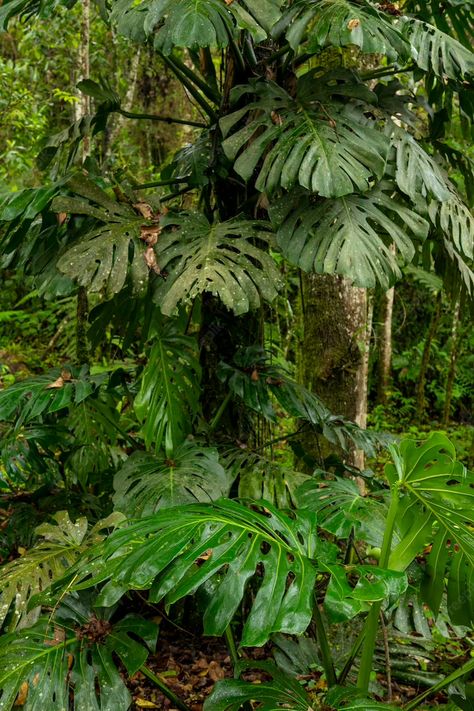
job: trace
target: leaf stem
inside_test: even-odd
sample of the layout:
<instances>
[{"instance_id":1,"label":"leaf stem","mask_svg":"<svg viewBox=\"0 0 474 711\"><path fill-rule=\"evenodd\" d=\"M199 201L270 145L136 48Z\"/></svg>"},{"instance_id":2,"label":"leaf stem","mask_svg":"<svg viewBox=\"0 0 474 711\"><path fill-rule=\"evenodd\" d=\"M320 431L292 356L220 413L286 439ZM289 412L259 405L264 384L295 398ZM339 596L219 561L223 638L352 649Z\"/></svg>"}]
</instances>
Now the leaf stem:
<instances>
[{"instance_id":1,"label":"leaf stem","mask_svg":"<svg viewBox=\"0 0 474 711\"><path fill-rule=\"evenodd\" d=\"M365 629L362 629L357 638L353 646L349 656L337 680L338 685L342 685L345 681L352 667L364 640L365 634Z\"/></svg>"},{"instance_id":2,"label":"leaf stem","mask_svg":"<svg viewBox=\"0 0 474 711\"><path fill-rule=\"evenodd\" d=\"M403 707L403 711L412 711L429 696L437 693L456 680L474 670L474 659L471 659L462 666L462 667L456 670L439 682L418 696Z\"/></svg>"},{"instance_id":3,"label":"leaf stem","mask_svg":"<svg viewBox=\"0 0 474 711\"><path fill-rule=\"evenodd\" d=\"M225 636L230 655L234 669L237 665L239 661L239 654L236 646L234 637L232 631L230 623L225 631Z\"/></svg>"},{"instance_id":4,"label":"leaf stem","mask_svg":"<svg viewBox=\"0 0 474 711\"><path fill-rule=\"evenodd\" d=\"M229 391L211 422L209 426L211 432L214 432L221 419L228 404L233 394Z\"/></svg>"},{"instance_id":5,"label":"leaf stem","mask_svg":"<svg viewBox=\"0 0 474 711\"><path fill-rule=\"evenodd\" d=\"M364 627L365 638L361 657L358 680L358 688L365 693L368 693L376 641L380 612L381 612L383 600L373 604L366 619ZM379 567L383 568L387 567L390 554L395 524L399 506L399 490L398 486L394 486L391 493L392 495L383 541L381 554L379 562Z\"/></svg>"},{"instance_id":6,"label":"leaf stem","mask_svg":"<svg viewBox=\"0 0 474 711\"><path fill-rule=\"evenodd\" d=\"M169 124L177 124L196 127L199 128L208 128L206 123L184 119L174 118L176 117L160 116L155 114L137 113L130 112L120 108L117 113L118 113L126 118L133 119L144 119L154 121L163 122Z\"/></svg>"},{"instance_id":7,"label":"leaf stem","mask_svg":"<svg viewBox=\"0 0 474 711\"><path fill-rule=\"evenodd\" d=\"M153 682L160 690L172 703L175 707L181 711L190 711L190 709L183 701L179 699L169 687L155 674L149 668L144 665L142 665L139 670L141 672Z\"/></svg>"},{"instance_id":8,"label":"leaf stem","mask_svg":"<svg viewBox=\"0 0 474 711\"><path fill-rule=\"evenodd\" d=\"M332 655L330 649L324 624L317 600L315 598L313 617L316 628L317 638L321 654L321 659L327 682L329 687L335 686L337 682Z\"/></svg>"},{"instance_id":9,"label":"leaf stem","mask_svg":"<svg viewBox=\"0 0 474 711\"><path fill-rule=\"evenodd\" d=\"M179 177L177 178L170 178L172 179L154 181L142 184L133 185L133 190L139 190L151 188L156 187L172 185L179 183L185 183L190 179L187 177Z\"/></svg>"}]
</instances>

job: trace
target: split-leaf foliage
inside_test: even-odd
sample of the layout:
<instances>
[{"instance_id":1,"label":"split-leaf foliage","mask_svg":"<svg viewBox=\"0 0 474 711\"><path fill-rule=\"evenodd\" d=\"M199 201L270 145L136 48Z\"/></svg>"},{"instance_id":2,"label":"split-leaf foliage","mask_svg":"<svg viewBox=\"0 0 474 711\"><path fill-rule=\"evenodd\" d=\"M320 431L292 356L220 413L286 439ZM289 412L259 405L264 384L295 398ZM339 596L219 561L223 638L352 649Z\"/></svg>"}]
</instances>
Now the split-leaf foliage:
<instances>
[{"instance_id":1,"label":"split-leaf foliage","mask_svg":"<svg viewBox=\"0 0 474 711\"><path fill-rule=\"evenodd\" d=\"M474 622L473 476L457 461L454 447L444 435L391 445L385 478L355 480L343 454L358 447L371 456L388 442L327 409L319 397L294 379L290 368L264 340L258 322L276 305L289 269L341 277L360 287L392 287L407 264L437 271L448 292L466 304L473 289L474 220L451 175L462 170L468 187L473 171L447 141L449 127L456 119L467 134L473 129L473 3L454 0L435 2L374 3L369 0L114 0L98 4L104 22L127 40L132 54L140 44L157 54L191 97L199 120L190 119L186 143L165 165L152 166L157 185L144 186L112 170L97 146L113 114L133 117L110 82L95 76L79 86L94 101L92 113L45 141L38 166L45 171L42 185L2 197L0 208L1 266L19 270L45 295L87 293L95 301L89 316L89 344L98 347L110 333L133 358L92 371L83 363L17 382L0 393L3 471L9 488L41 488L34 471L52 483L55 496L79 486L97 521L114 507L114 513L88 528L87 519L62 512L36 530L39 539L25 555L1 568L0 709L9 710L21 698L24 708L127 711L132 701L122 677L138 672L156 645L156 626L145 617L124 614L134 591L145 591L148 604L169 607L200 592L209 595L202 619L205 634L235 636L239 646L264 646L276 633L300 635L316 627L319 665L329 688L322 703L338 710L390 708L368 697L377 623L404 603L415 565L420 583L415 594L438 615L446 597L450 622L469 626ZM204 706L209 711L238 711L255 702L261 709L313 710L322 699L270 663L238 663L234 679L220 681ZM329 473L330 459L309 472L274 458L272 443L261 439L284 415L290 423L289 441L303 429L331 444L339 465ZM333 666L324 622L343 623L362 617L364 638L357 689ZM58 0L5 0L0 8L0 24L42 17L75 3ZM379 566L366 552L369 545L381 549ZM93 155L84 161L83 139L87 136ZM253 684L244 676L249 670L264 677Z\"/></svg>"}]
</instances>

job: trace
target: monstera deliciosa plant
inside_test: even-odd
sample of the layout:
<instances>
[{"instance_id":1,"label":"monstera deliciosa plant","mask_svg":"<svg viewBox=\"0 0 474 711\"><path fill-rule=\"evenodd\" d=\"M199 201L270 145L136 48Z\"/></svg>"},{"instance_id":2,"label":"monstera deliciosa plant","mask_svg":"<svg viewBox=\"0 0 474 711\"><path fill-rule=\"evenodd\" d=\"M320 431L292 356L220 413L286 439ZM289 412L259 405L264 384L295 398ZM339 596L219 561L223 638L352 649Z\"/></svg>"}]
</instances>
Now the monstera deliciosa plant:
<instances>
[{"instance_id":1,"label":"monstera deliciosa plant","mask_svg":"<svg viewBox=\"0 0 474 711\"><path fill-rule=\"evenodd\" d=\"M0 415L9 480L24 482L40 464L51 482L96 487L116 511L89 531L86 518L72 523L67 513L37 532L44 540L1 571L0 608L5 634L0 639L0 709L129 709L131 700L121 677L138 671L154 676L144 663L156 643L156 628L141 616L124 614L124 598L141 590L149 603L170 605L199 592L205 600L203 632L227 637L235 662L235 679L218 682L205 707L211 711L244 709L377 709L388 705L369 699L377 628L414 591L436 616L445 601L452 624L470 626L474 620L473 476L457 462L454 447L444 435L390 445L392 460L383 480L367 479L362 489L350 475L300 472L273 459L271 447L253 447L248 422L275 423L278 410L341 450L358 447L372 456L386 441L332 412L263 347L259 318L283 289L281 262L307 272L344 277L357 287L391 287L409 262L437 269L449 291L467 300L473 288L474 219L450 175L463 168L467 193L473 176L446 139L451 121L472 131L474 72L472 2L429 3L353 0L110 0L97 3L103 20L129 42L130 54L146 44L178 79L194 106L188 118L133 114L105 78L84 78L78 89L93 100L94 112L45 141L39 159L45 184L3 197L0 209L0 245L3 266L31 276L42 293L90 296L93 307L88 317L90 343L96 347L111 329L136 356L138 364L90 375L84 353L82 367L47 373L0 391ZM153 166L157 181L138 185L130 175L112 172L100 149L100 139L113 115L187 125L186 143L167 164ZM318 640L313 662L322 668L329 689L324 700L272 663L239 659L239 648L262 645L283 635L304 635L309 630ZM74 5L64 0L3 0L0 22L33 21ZM327 625L360 619L361 632L344 664L332 657ZM469 674L471 661L434 687L433 692ZM184 707L155 675L154 679L179 708ZM248 669L261 674L260 684L248 681ZM102 469L97 464L98 438L109 443L100 450ZM377 566L367 550L380 548ZM424 693L405 708L416 708ZM77 447L78 433L88 437Z\"/></svg>"}]
</instances>

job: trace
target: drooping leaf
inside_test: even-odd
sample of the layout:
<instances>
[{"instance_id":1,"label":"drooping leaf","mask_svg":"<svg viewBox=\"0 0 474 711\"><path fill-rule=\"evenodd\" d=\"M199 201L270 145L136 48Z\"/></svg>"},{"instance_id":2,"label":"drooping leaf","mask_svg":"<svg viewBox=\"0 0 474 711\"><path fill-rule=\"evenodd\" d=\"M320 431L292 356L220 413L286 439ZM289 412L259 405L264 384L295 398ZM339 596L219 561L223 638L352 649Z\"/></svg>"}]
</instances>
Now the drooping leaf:
<instances>
[{"instance_id":1,"label":"drooping leaf","mask_svg":"<svg viewBox=\"0 0 474 711\"><path fill-rule=\"evenodd\" d=\"M423 596L437 615L444 586L444 578L448 575L448 608L453 624L470 624L474 618L473 570L474 566L474 518L472 505L474 497L474 475L466 470L462 464L456 460L455 448L448 438L440 433L434 433L422 444L406 439L397 447L391 447L394 463L386 466L386 474L392 488L397 486L402 493L397 521L400 539L391 552L388 566L395 570L404 570L428 544L432 546L427 562L427 579L422 589Z\"/></svg>"},{"instance_id":2,"label":"drooping leaf","mask_svg":"<svg viewBox=\"0 0 474 711\"><path fill-rule=\"evenodd\" d=\"M207 607L203 618L205 634L222 635L239 607L248 583L253 579L259 584L243 629L241 642L242 646L259 646L264 644L273 632L303 633L311 619L316 568L313 563L317 544L315 518L309 512L285 514L268 502L249 502L245 505L232 500L222 499L213 504L195 504L165 509L111 536L87 555L71 573L85 587L107 580L96 604L109 606L128 589L150 589L149 600L156 603L164 598L167 604L171 604L194 592L212 576L220 572L212 599Z\"/></svg>"},{"instance_id":3,"label":"drooping leaf","mask_svg":"<svg viewBox=\"0 0 474 711\"><path fill-rule=\"evenodd\" d=\"M130 675L134 674L146 660L156 643L157 629L155 624L134 615L126 617L113 626L106 620L99 619L90 611L74 610L71 605L67 613L60 609L57 614L57 619L41 618L35 626L0 638L0 689L2 710L7 711L16 707L15 702L20 690L26 698L21 707L28 711L39 709L64 709L106 711L126 711L130 708L131 696L123 680L114 658L116 654ZM136 637L143 638L146 644L136 641Z\"/></svg>"},{"instance_id":4,"label":"drooping leaf","mask_svg":"<svg viewBox=\"0 0 474 711\"><path fill-rule=\"evenodd\" d=\"M441 202L448 200L452 197L452 187L448 182L448 178L437 163L411 135L406 131L397 130L392 140L396 150L396 168L395 179L400 190L414 200L421 195L425 197L432 196Z\"/></svg>"},{"instance_id":5,"label":"drooping leaf","mask_svg":"<svg viewBox=\"0 0 474 711\"><path fill-rule=\"evenodd\" d=\"M389 711L395 711L396 707L386 703L378 702L368 698L358 689L351 687L335 687L329 690L325 698L326 703L338 711L381 711L385 709Z\"/></svg>"},{"instance_id":6,"label":"drooping leaf","mask_svg":"<svg viewBox=\"0 0 474 711\"><path fill-rule=\"evenodd\" d=\"M456 250L461 254L470 259L474 256L474 217L469 209L453 191L448 199L442 202L431 201L428 213L434 227L447 239L451 242Z\"/></svg>"},{"instance_id":7,"label":"drooping leaf","mask_svg":"<svg viewBox=\"0 0 474 711\"><path fill-rule=\"evenodd\" d=\"M160 509L185 503L208 502L228 495L232 479L219 462L216 449L204 448L185 442L173 452L173 459L155 456L141 452L134 452L114 477L114 502L116 510L123 512L133 518L151 515Z\"/></svg>"},{"instance_id":8,"label":"drooping leaf","mask_svg":"<svg viewBox=\"0 0 474 711\"><path fill-rule=\"evenodd\" d=\"M469 48L471 48L474 37L474 29L472 21L472 15L473 7L472 0L447 0L442 4L437 0L405 0L404 5L404 11L408 14L415 15L417 18L437 27L442 31L448 34L454 33L459 41Z\"/></svg>"},{"instance_id":9,"label":"drooping leaf","mask_svg":"<svg viewBox=\"0 0 474 711\"><path fill-rule=\"evenodd\" d=\"M148 220L133 210L132 206L113 199L87 177L78 175L69 181L68 186L78 197L58 197L53 200L52 209L57 212L72 215L82 215L96 219L99 223L89 227L76 244L66 251L58 262L58 269L81 285L94 292L104 290L109 298L124 288L128 275L137 293L144 291L148 280L149 268L145 259L146 246L144 237L151 231L158 233L160 229L155 219Z\"/></svg>"},{"instance_id":10,"label":"drooping leaf","mask_svg":"<svg viewBox=\"0 0 474 711\"><path fill-rule=\"evenodd\" d=\"M157 246L157 258L161 269L167 273L166 279L158 286L154 297L164 314L172 316L179 304L191 302L197 295L207 292L219 297L225 306L238 315L259 307L263 300L271 302L277 294L280 286L280 276L275 262L267 250L272 237L266 223L237 219L211 225L203 214L197 213L184 213L166 216L164 225L172 228L163 232Z\"/></svg>"},{"instance_id":11,"label":"drooping leaf","mask_svg":"<svg viewBox=\"0 0 474 711\"><path fill-rule=\"evenodd\" d=\"M424 241L428 234L428 222L399 197L395 195L391 184L383 183L367 193L349 195L332 200L321 201L304 192L293 192L281 199L271 207L270 212L273 224L278 227L277 240L286 258L293 264L308 272L336 274L347 277L358 287L375 287L378 283L386 290L401 274L397 258L389 247L393 242L397 246L398 256L407 264L413 259L416 244Z\"/></svg>"},{"instance_id":12,"label":"drooping leaf","mask_svg":"<svg viewBox=\"0 0 474 711\"><path fill-rule=\"evenodd\" d=\"M324 78L317 81L311 73L309 85L313 88L310 95L308 87L308 77L299 80L299 93L294 99L282 88L272 82L253 82L233 92L236 98L246 93L253 97L244 107L221 119L220 124L224 137L223 148L229 160L235 160L234 170L248 182L257 169L256 187L261 191L272 192L281 187L288 189L297 184L325 197L337 197L359 190L366 191L372 182L382 177L388 153L388 144L382 133L374 128L356 105L348 106L335 99L322 103L317 91L318 83L324 84ZM234 130L249 113L251 117L244 126ZM343 86L332 89L335 94L344 92ZM354 85L358 93L360 88Z\"/></svg>"},{"instance_id":13,"label":"drooping leaf","mask_svg":"<svg viewBox=\"0 0 474 711\"><path fill-rule=\"evenodd\" d=\"M52 516L55 524L43 524L36 529L37 534L44 539L22 556L3 566L0 581L0 628L7 618L7 630L11 632L19 625L28 626L39 616L41 608L37 607L28 612L28 602L32 596L44 591L70 567L87 547L99 541L104 537L101 532L123 521L123 515L116 513L101 521L88 531L88 523L85 517L78 518L75 522L71 521L67 511L60 511Z\"/></svg>"},{"instance_id":14,"label":"drooping leaf","mask_svg":"<svg viewBox=\"0 0 474 711\"><path fill-rule=\"evenodd\" d=\"M439 77L460 81L466 78L472 78L474 71L474 53L468 49L450 35L443 32L437 28L415 18L403 18L403 33L411 45L413 57L419 67L426 71L432 71Z\"/></svg>"},{"instance_id":15,"label":"drooping leaf","mask_svg":"<svg viewBox=\"0 0 474 711\"><path fill-rule=\"evenodd\" d=\"M169 55L174 47L184 47L194 49L205 47L224 47L228 45L229 39L235 32L235 27L248 30L258 42L266 38L267 33L280 17L281 0L235 0L229 3L225 3L218 0L143 0L137 4L130 0L119 0L113 5L110 17L120 33L136 41L144 42L148 36L153 36L155 48Z\"/></svg>"},{"instance_id":16,"label":"drooping leaf","mask_svg":"<svg viewBox=\"0 0 474 711\"><path fill-rule=\"evenodd\" d=\"M182 443L189 432L198 409L200 392L199 384L201 371L197 341L194 337L183 335L176 323L170 320L163 320L153 334L153 338L146 365L139 379L140 388L134 402L135 412L142 423L145 442L148 448L153 447L157 451L163 446L167 454L171 455L175 447Z\"/></svg>"},{"instance_id":17,"label":"drooping leaf","mask_svg":"<svg viewBox=\"0 0 474 711\"><path fill-rule=\"evenodd\" d=\"M300 0L291 6L282 22L286 24L291 20L286 34L292 48L296 51L307 35L307 50L315 53L328 46L343 47L354 45L360 48L364 53L385 55L392 61L409 57L409 45L401 33L391 22L392 18L367 3L356 3L349 0Z\"/></svg>"}]
</instances>

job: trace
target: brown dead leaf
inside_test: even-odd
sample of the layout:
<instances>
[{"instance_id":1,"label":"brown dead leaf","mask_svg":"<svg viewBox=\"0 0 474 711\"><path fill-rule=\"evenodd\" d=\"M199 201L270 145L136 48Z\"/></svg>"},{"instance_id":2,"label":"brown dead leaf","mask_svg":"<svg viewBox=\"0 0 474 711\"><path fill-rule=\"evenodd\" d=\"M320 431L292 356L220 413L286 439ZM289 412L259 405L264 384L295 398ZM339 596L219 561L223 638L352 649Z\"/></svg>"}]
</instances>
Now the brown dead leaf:
<instances>
[{"instance_id":1,"label":"brown dead leaf","mask_svg":"<svg viewBox=\"0 0 474 711\"><path fill-rule=\"evenodd\" d=\"M280 126L283 124L283 120L281 116L275 111L272 111L271 113L271 117L272 121L275 125Z\"/></svg>"},{"instance_id":2,"label":"brown dead leaf","mask_svg":"<svg viewBox=\"0 0 474 711\"><path fill-rule=\"evenodd\" d=\"M40 674L38 673L36 673L33 678L33 686L36 687L37 687L38 683L40 679Z\"/></svg>"},{"instance_id":3,"label":"brown dead leaf","mask_svg":"<svg viewBox=\"0 0 474 711\"><path fill-rule=\"evenodd\" d=\"M355 18L349 21L347 26L350 31L352 31L360 26L361 23L359 19Z\"/></svg>"},{"instance_id":4,"label":"brown dead leaf","mask_svg":"<svg viewBox=\"0 0 474 711\"><path fill-rule=\"evenodd\" d=\"M63 370L58 378L52 383L46 386L46 389L59 389L63 387L65 383L72 380L72 376L70 372L66 370Z\"/></svg>"},{"instance_id":5,"label":"brown dead leaf","mask_svg":"<svg viewBox=\"0 0 474 711\"><path fill-rule=\"evenodd\" d=\"M259 374L257 369L255 368L252 372L251 376L251 380L256 383L259 379Z\"/></svg>"},{"instance_id":6,"label":"brown dead leaf","mask_svg":"<svg viewBox=\"0 0 474 711\"><path fill-rule=\"evenodd\" d=\"M133 205L133 208L146 219L150 219L149 220L153 219L153 213L152 209L150 205L144 202L140 202Z\"/></svg>"},{"instance_id":7,"label":"brown dead leaf","mask_svg":"<svg viewBox=\"0 0 474 711\"><path fill-rule=\"evenodd\" d=\"M57 219L58 223L60 226L66 221L67 217L68 216L66 212L59 212L61 213L57 213Z\"/></svg>"},{"instance_id":8,"label":"brown dead leaf","mask_svg":"<svg viewBox=\"0 0 474 711\"><path fill-rule=\"evenodd\" d=\"M144 253L144 257L146 264L150 270L154 271L156 274L160 274L161 270L158 264L156 259L156 255L152 246L148 246Z\"/></svg>"},{"instance_id":9,"label":"brown dead leaf","mask_svg":"<svg viewBox=\"0 0 474 711\"><path fill-rule=\"evenodd\" d=\"M225 678L225 672L217 661L211 661L209 665L209 676L212 681L216 682Z\"/></svg>"},{"instance_id":10,"label":"brown dead leaf","mask_svg":"<svg viewBox=\"0 0 474 711\"><path fill-rule=\"evenodd\" d=\"M29 688L29 684L26 681L21 684L14 706L22 706L26 703L28 695Z\"/></svg>"},{"instance_id":11,"label":"brown dead leaf","mask_svg":"<svg viewBox=\"0 0 474 711\"><path fill-rule=\"evenodd\" d=\"M233 0L224 0L226 5L229 6L233 3Z\"/></svg>"},{"instance_id":12,"label":"brown dead leaf","mask_svg":"<svg viewBox=\"0 0 474 711\"><path fill-rule=\"evenodd\" d=\"M151 225L142 225L141 230L140 239L145 242L149 246L153 246L157 243L161 228L159 224L155 224Z\"/></svg>"},{"instance_id":13,"label":"brown dead leaf","mask_svg":"<svg viewBox=\"0 0 474 711\"><path fill-rule=\"evenodd\" d=\"M54 636L49 639L45 639L44 643L48 646L56 646L63 643L66 638L66 634L64 629L59 627L54 627Z\"/></svg>"},{"instance_id":14,"label":"brown dead leaf","mask_svg":"<svg viewBox=\"0 0 474 711\"><path fill-rule=\"evenodd\" d=\"M153 702L146 699L141 698L137 698L136 700L135 698L135 704L140 708L159 708L159 706Z\"/></svg>"},{"instance_id":15,"label":"brown dead leaf","mask_svg":"<svg viewBox=\"0 0 474 711\"><path fill-rule=\"evenodd\" d=\"M196 559L196 563L198 566L201 565L205 562L210 559L214 551L210 548L204 552Z\"/></svg>"}]
</instances>

